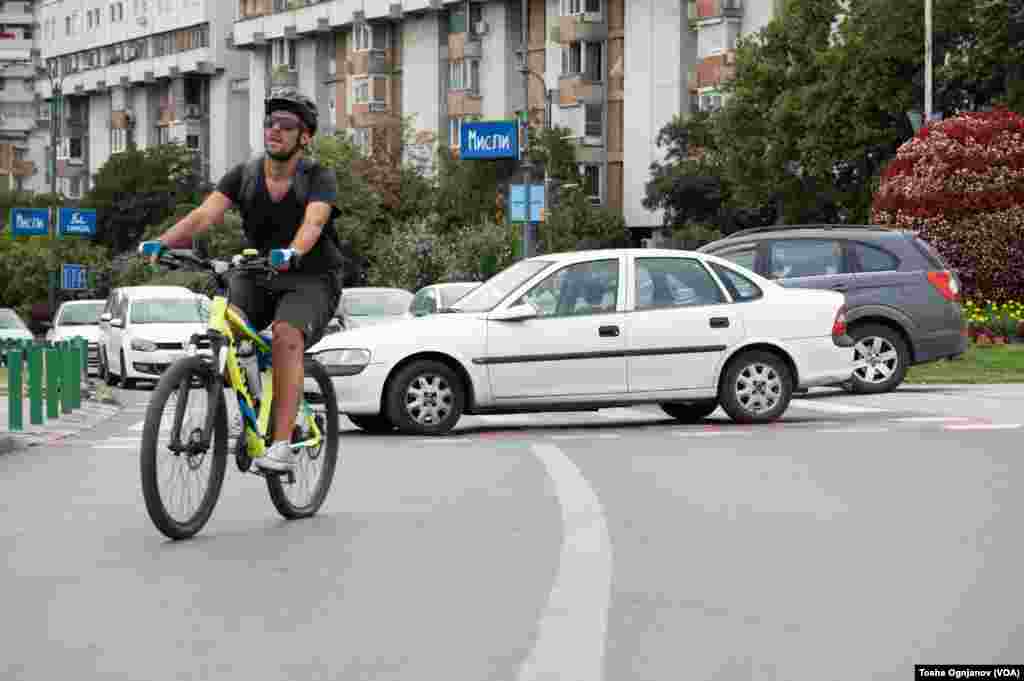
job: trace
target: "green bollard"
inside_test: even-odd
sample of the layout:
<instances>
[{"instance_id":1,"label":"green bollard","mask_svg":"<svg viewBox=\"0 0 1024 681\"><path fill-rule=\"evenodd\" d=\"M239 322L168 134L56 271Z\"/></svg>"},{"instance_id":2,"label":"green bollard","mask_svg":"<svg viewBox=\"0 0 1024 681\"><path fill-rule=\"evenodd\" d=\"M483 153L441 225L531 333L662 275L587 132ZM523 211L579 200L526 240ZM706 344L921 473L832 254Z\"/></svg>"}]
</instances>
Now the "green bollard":
<instances>
[{"instance_id":1,"label":"green bollard","mask_svg":"<svg viewBox=\"0 0 1024 681\"><path fill-rule=\"evenodd\" d=\"M19 432L23 430L22 401L23 388L22 383L22 353L18 350L9 350L6 355L7 359L9 407L9 431L14 432Z\"/></svg>"},{"instance_id":2,"label":"green bollard","mask_svg":"<svg viewBox=\"0 0 1024 681\"><path fill-rule=\"evenodd\" d=\"M68 414L72 412L71 391L71 385L73 381L72 367L66 342L61 342L59 351L60 355L61 379L60 394L61 410L62 414Z\"/></svg>"},{"instance_id":3,"label":"green bollard","mask_svg":"<svg viewBox=\"0 0 1024 681\"><path fill-rule=\"evenodd\" d=\"M45 352L46 390L47 413L46 415L48 419L55 419L59 417L59 406L58 402L60 385L60 376L61 368L59 351L54 348L47 348Z\"/></svg>"},{"instance_id":4,"label":"green bollard","mask_svg":"<svg viewBox=\"0 0 1024 681\"><path fill-rule=\"evenodd\" d=\"M31 349L28 355L28 378L30 409L30 424L39 425L43 423L42 387L42 347L36 346Z\"/></svg>"},{"instance_id":5,"label":"green bollard","mask_svg":"<svg viewBox=\"0 0 1024 681\"><path fill-rule=\"evenodd\" d=\"M80 353L76 343L72 343L69 348L69 361L70 396L70 400L72 409L77 409L81 407L81 386Z\"/></svg>"}]
</instances>

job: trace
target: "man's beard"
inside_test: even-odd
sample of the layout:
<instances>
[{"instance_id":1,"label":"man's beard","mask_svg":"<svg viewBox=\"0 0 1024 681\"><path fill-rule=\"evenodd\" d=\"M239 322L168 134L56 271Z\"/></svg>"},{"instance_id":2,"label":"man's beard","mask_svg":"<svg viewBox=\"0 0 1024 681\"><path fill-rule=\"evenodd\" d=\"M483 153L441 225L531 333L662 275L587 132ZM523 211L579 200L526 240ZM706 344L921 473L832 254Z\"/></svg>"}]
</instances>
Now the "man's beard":
<instances>
[{"instance_id":1,"label":"man's beard","mask_svg":"<svg viewBox=\"0 0 1024 681\"><path fill-rule=\"evenodd\" d=\"M267 156L273 160L281 162L287 162L296 154L301 150L301 145L297 142L289 151L275 152L270 150L269 145L265 144L265 152Z\"/></svg>"}]
</instances>

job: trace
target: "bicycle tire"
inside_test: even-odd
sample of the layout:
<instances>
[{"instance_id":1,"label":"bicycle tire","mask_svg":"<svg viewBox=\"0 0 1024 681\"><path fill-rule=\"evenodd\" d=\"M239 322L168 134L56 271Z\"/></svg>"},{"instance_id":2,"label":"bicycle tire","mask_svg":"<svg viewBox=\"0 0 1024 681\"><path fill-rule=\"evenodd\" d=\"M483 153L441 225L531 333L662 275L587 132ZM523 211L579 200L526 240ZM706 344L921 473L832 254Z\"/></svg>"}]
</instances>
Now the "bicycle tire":
<instances>
[{"instance_id":1,"label":"bicycle tire","mask_svg":"<svg viewBox=\"0 0 1024 681\"><path fill-rule=\"evenodd\" d=\"M170 366L160 378L147 407L140 453L140 469L143 495L149 517L160 532L171 539L178 540L190 538L200 531L208 521L218 500L225 474L227 459L228 434L226 410L222 394L219 390L207 408L216 410L211 446L212 450L204 454L211 457L209 482L205 493L195 512L185 522L174 519L166 508L160 493L158 482L157 450L160 425L166 404L183 380L193 375L199 375L205 382L213 379L213 371L202 358L193 356L179 359Z\"/></svg>"},{"instance_id":2,"label":"bicycle tire","mask_svg":"<svg viewBox=\"0 0 1024 681\"><path fill-rule=\"evenodd\" d=\"M306 358L304 364L305 378L315 380L324 398L325 420L323 449L320 456L324 457L322 472L316 489L311 495L310 502L303 506L296 506L288 497L282 477L275 475L266 477L269 496L276 510L285 518L290 520L304 518L315 515L325 500L333 480L337 462L339 446L339 416L333 383L321 364L310 358Z\"/></svg>"}]
</instances>

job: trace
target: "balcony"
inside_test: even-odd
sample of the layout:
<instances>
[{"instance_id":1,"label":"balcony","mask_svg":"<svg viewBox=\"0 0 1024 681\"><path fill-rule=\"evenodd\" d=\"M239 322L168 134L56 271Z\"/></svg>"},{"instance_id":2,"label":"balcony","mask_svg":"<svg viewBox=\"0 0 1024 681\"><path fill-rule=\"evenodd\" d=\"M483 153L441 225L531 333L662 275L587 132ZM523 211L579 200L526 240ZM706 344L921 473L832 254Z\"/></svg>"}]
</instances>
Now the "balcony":
<instances>
[{"instance_id":1,"label":"balcony","mask_svg":"<svg viewBox=\"0 0 1024 681\"><path fill-rule=\"evenodd\" d=\"M34 162L26 160L15 159L13 163L12 172L15 177L29 177L35 175L36 169Z\"/></svg>"},{"instance_id":2,"label":"balcony","mask_svg":"<svg viewBox=\"0 0 1024 681\"><path fill-rule=\"evenodd\" d=\"M28 59L35 42L31 39L16 38L14 39L3 39L0 43L5 58L18 60L23 59Z\"/></svg>"},{"instance_id":3,"label":"balcony","mask_svg":"<svg viewBox=\"0 0 1024 681\"><path fill-rule=\"evenodd\" d=\"M608 26L606 16L602 13L588 13L560 16L558 26L554 28L557 35L551 36L554 42L565 44L579 41L598 42L606 40L608 36Z\"/></svg>"},{"instance_id":4,"label":"balcony","mask_svg":"<svg viewBox=\"0 0 1024 681\"><path fill-rule=\"evenodd\" d=\"M31 2L16 2L9 0L6 3L0 4L0 24L29 26L33 25L35 20L32 13Z\"/></svg>"},{"instance_id":5,"label":"balcony","mask_svg":"<svg viewBox=\"0 0 1024 681\"><path fill-rule=\"evenodd\" d=\"M449 61L460 61L469 58L480 58L482 55L482 43L476 34L461 32L463 33L450 33L448 36L448 57Z\"/></svg>"},{"instance_id":6,"label":"balcony","mask_svg":"<svg viewBox=\"0 0 1024 681\"><path fill-rule=\"evenodd\" d=\"M447 112L449 117L460 117L472 115L478 116L482 115L482 97L476 92L469 90L450 90L447 95Z\"/></svg>"},{"instance_id":7,"label":"balcony","mask_svg":"<svg viewBox=\"0 0 1024 681\"><path fill-rule=\"evenodd\" d=\"M239 21L271 14L274 12L274 4L273 0L240 0L238 18Z\"/></svg>"},{"instance_id":8,"label":"balcony","mask_svg":"<svg viewBox=\"0 0 1024 681\"><path fill-rule=\"evenodd\" d=\"M353 104L348 127L361 128L399 127L402 119L389 111L385 100L378 100Z\"/></svg>"},{"instance_id":9,"label":"balcony","mask_svg":"<svg viewBox=\"0 0 1024 681\"><path fill-rule=\"evenodd\" d=\"M742 18L743 14L743 0L688 0L688 19L691 25L704 20L728 17Z\"/></svg>"},{"instance_id":10,"label":"balcony","mask_svg":"<svg viewBox=\"0 0 1024 681\"><path fill-rule=\"evenodd\" d=\"M559 76L558 86L559 92L559 106L564 107L570 107L585 104L601 104L605 102L606 96L606 87L596 74L580 73L564 74Z\"/></svg>"},{"instance_id":11,"label":"balcony","mask_svg":"<svg viewBox=\"0 0 1024 681\"><path fill-rule=\"evenodd\" d=\"M278 66L273 69L270 79L272 85L277 86L288 86L297 87L299 79L298 71L290 69L284 66Z\"/></svg>"},{"instance_id":12,"label":"balcony","mask_svg":"<svg viewBox=\"0 0 1024 681\"><path fill-rule=\"evenodd\" d=\"M348 70L349 74L357 77L379 75L388 75L391 70L391 62L386 51L377 49L378 50L363 50L353 52L348 62Z\"/></svg>"},{"instance_id":13,"label":"balcony","mask_svg":"<svg viewBox=\"0 0 1024 681\"><path fill-rule=\"evenodd\" d=\"M735 51L729 51L725 53L706 58L697 64L695 71L691 71L688 84L691 91L695 91L707 87L716 87L726 80L732 79L735 75Z\"/></svg>"}]
</instances>

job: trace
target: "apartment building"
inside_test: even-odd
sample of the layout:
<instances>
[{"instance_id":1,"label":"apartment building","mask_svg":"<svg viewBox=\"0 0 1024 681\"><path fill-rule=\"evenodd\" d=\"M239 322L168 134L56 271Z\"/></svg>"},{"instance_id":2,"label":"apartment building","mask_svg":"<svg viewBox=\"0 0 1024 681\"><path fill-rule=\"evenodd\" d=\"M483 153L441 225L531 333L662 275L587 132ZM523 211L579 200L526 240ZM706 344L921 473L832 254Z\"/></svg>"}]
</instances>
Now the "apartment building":
<instances>
[{"instance_id":1,"label":"apartment building","mask_svg":"<svg viewBox=\"0 0 1024 681\"><path fill-rule=\"evenodd\" d=\"M24 188L41 166L37 166L30 157L30 136L36 125L36 111L33 79L36 74L31 60L35 55L35 24L33 0L11 1L0 1L0 188L13 190Z\"/></svg>"},{"instance_id":2,"label":"apartment building","mask_svg":"<svg viewBox=\"0 0 1024 681\"><path fill-rule=\"evenodd\" d=\"M533 128L556 124L570 129L586 189L593 202L622 212L638 238L651 235L662 216L642 207L650 164L664 156L655 143L659 129L676 114L721 106L720 83L731 76L737 36L763 27L777 11L778 0L235 0L237 14L231 38L234 47L249 54L250 144L254 150L261 148L261 101L272 82L292 82L317 99L330 127L350 130L363 149L395 144L403 116L412 120L414 142L405 148L406 156L427 163L438 144L458 147L460 125L471 120L509 119L525 111Z\"/></svg>"},{"instance_id":3,"label":"apartment building","mask_svg":"<svg viewBox=\"0 0 1024 681\"><path fill-rule=\"evenodd\" d=\"M234 7L220 0L43 0L37 3L38 39L44 73L36 82L40 120L56 115L56 167L44 162L47 171L34 188L44 190L50 186L50 172L56 172L57 190L76 198L89 189L92 178L109 157L133 144L139 148L179 140L198 153L205 173L214 180L248 155L247 56L229 48L227 37L234 19ZM50 158L50 129L39 127L36 145Z\"/></svg>"}]
</instances>

